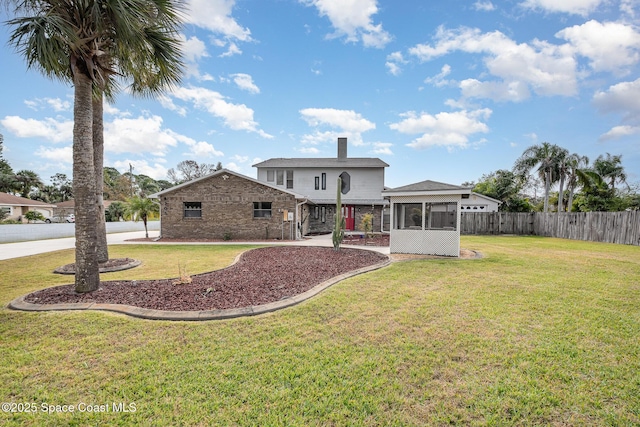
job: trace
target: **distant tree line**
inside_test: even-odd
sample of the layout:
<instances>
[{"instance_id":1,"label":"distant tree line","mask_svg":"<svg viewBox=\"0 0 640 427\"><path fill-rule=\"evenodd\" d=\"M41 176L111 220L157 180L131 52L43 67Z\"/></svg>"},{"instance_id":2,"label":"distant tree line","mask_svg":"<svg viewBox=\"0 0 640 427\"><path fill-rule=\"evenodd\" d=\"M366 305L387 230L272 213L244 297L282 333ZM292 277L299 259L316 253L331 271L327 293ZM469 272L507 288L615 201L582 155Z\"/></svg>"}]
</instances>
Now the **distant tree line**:
<instances>
[{"instance_id":1,"label":"distant tree line","mask_svg":"<svg viewBox=\"0 0 640 427\"><path fill-rule=\"evenodd\" d=\"M598 156L592 164L588 157L573 153L555 144L545 142L527 148L517 160L511 170L501 169L482 176L478 182L467 182L462 185L473 187L473 191L501 201L500 211L513 212L549 211L564 212L572 212L636 210L640 208L640 188L638 184L630 185L627 181L627 175L622 164L622 156L608 153Z\"/></svg>"}]
</instances>

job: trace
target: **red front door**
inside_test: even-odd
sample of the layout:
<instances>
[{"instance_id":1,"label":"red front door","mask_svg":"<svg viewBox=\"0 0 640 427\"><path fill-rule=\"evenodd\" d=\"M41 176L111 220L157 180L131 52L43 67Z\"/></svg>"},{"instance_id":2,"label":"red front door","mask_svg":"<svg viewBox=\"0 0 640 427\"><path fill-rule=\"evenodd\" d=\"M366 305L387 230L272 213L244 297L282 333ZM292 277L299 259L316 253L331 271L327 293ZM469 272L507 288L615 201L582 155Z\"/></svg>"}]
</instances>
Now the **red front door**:
<instances>
[{"instance_id":1,"label":"red front door","mask_svg":"<svg viewBox=\"0 0 640 427\"><path fill-rule=\"evenodd\" d=\"M355 228L355 207L352 205L346 205L342 207L342 213L345 219L345 230L348 231L353 231Z\"/></svg>"}]
</instances>

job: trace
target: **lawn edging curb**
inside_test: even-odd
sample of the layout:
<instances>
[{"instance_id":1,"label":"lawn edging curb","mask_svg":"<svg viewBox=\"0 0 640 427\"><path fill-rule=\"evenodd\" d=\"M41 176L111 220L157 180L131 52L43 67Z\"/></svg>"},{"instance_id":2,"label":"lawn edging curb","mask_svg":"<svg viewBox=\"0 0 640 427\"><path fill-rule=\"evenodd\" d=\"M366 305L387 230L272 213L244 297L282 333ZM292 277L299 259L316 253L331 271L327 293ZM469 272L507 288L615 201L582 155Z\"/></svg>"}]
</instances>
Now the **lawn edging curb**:
<instances>
[{"instance_id":1,"label":"lawn edging curb","mask_svg":"<svg viewBox=\"0 0 640 427\"><path fill-rule=\"evenodd\" d=\"M324 281L303 293L265 304L253 306L229 309L223 309L192 311L180 311L158 310L119 304L97 303L34 304L24 301L27 294L14 299L8 304L8 308L15 310L36 312L49 311L62 311L85 310L108 311L128 315L134 317L151 320L190 321L222 320L263 314L279 310L296 305L313 297L337 283L349 278L385 267L391 264L391 260L387 257L385 261L342 274ZM242 254L239 254L233 262L237 262Z\"/></svg>"}]
</instances>

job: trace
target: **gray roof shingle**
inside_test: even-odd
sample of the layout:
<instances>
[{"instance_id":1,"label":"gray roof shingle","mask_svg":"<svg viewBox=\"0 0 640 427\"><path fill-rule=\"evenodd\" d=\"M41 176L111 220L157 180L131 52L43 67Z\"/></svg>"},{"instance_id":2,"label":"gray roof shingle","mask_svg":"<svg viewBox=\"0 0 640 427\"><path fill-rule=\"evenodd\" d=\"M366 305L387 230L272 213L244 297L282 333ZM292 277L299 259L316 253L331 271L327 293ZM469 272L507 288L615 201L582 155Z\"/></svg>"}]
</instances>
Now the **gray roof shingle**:
<instances>
[{"instance_id":1,"label":"gray roof shingle","mask_svg":"<svg viewBox=\"0 0 640 427\"><path fill-rule=\"evenodd\" d=\"M468 188L460 186L429 180L425 180L420 182L390 189L384 191L384 193L403 192L410 192L433 191L443 191L468 190Z\"/></svg>"},{"instance_id":2,"label":"gray roof shingle","mask_svg":"<svg viewBox=\"0 0 640 427\"><path fill-rule=\"evenodd\" d=\"M348 158L344 159L330 158L273 158L253 165L253 167L260 168L268 167L281 168L365 168L369 168L373 167L377 168L390 166L379 158Z\"/></svg>"}]
</instances>

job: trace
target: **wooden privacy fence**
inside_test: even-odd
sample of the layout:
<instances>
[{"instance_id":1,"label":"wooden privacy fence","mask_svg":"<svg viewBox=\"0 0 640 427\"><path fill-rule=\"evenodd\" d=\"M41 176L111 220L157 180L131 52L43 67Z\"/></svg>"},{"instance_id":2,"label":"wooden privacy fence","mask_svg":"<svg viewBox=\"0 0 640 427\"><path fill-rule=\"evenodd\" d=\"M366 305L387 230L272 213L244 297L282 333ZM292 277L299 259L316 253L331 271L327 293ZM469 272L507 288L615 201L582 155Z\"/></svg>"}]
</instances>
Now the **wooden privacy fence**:
<instances>
[{"instance_id":1,"label":"wooden privacy fence","mask_svg":"<svg viewBox=\"0 0 640 427\"><path fill-rule=\"evenodd\" d=\"M640 246L640 211L632 211L628 212L590 212L568 213L540 213L482 212L463 212L461 216L461 234L497 234L536 235L571 239L634 245Z\"/></svg>"}]
</instances>

